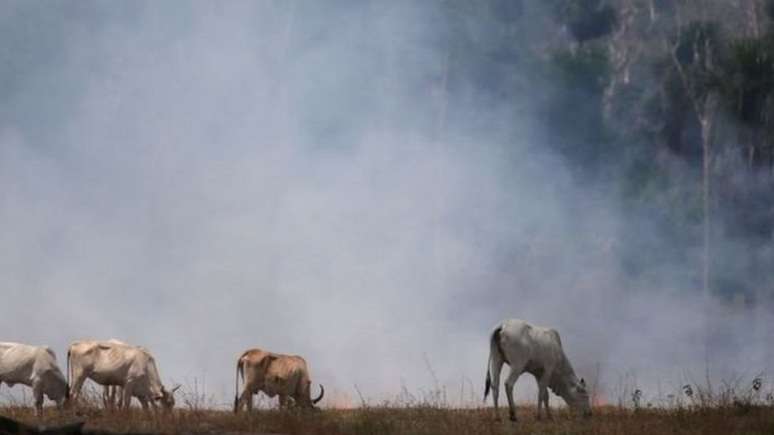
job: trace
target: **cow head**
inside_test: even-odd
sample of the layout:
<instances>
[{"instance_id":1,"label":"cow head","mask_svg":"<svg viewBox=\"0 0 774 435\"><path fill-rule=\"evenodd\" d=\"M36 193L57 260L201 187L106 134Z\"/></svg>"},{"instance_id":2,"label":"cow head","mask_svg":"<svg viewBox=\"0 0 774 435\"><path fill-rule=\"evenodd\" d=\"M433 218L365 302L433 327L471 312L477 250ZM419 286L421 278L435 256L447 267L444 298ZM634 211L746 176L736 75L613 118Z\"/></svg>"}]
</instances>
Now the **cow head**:
<instances>
[{"instance_id":1,"label":"cow head","mask_svg":"<svg viewBox=\"0 0 774 435\"><path fill-rule=\"evenodd\" d=\"M64 377L58 374L53 374L44 378L44 393L49 399L57 403L57 407L61 407L69 400L69 387Z\"/></svg>"},{"instance_id":2,"label":"cow head","mask_svg":"<svg viewBox=\"0 0 774 435\"><path fill-rule=\"evenodd\" d=\"M580 381L575 381L570 384L567 391L567 396L565 399L570 407L580 412L585 416L590 416L591 414L590 396L586 386L585 380L581 378Z\"/></svg>"},{"instance_id":3,"label":"cow head","mask_svg":"<svg viewBox=\"0 0 774 435\"><path fill-rule=\"evenodd\" d=\"M320 394L315 398L311 398L311 382L307 381L303 388L303 392L299 397L295 398L296 404L302 407L307 408L316 409L315 405L320 401L321 401L324 395L324 388L320 383Z\"/></svg>"},{"instance_id":4,"label":"cow head","mask_svg":"<svg viewBox=\"0 0 774 435\"><path fill-rule=\"evenodd\" d=\"M178 384L169 391L162 386L161 390L161 394L153 398L160 403L165 410L172 410L175 405L174 393L182 386Z\"/></svg>"}]
</instances>

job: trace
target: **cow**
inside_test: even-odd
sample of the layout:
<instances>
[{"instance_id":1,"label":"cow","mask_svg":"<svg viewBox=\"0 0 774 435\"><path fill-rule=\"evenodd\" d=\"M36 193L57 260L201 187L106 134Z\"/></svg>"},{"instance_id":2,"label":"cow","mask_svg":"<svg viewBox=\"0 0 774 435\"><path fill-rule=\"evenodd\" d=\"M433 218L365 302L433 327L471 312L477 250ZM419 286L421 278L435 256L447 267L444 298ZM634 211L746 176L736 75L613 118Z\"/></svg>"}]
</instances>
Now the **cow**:
<instances>
[{"instance_id":1,"label":"cow","mask_svg":"<svg viewBox=\"0 0 774 435\"><path fill-rule=\"evenodd\" d=\"M490 336L490 349L485 386L484 400L486 400L491 386L496 418L499 419L498 402L501 366L506 362L511 368L505 383L505 390L509 406L510 421L517 421L513 397L513 388L519 376L525 372L532 374L538 382L538 409L537 418L541 419L541 405L545 407L547 418L551 418L548 389L564 399L569 406L587 416L592 415L589 397L584 379L578 379L563 350L559 334L554 329L530 325L525 321L517 319L508 319L495 327Z\"/></svg>"},{"instance_id":2,"label":"cow","mask_svg":"<svg viewBox=\"0 0 774 435\"><path fill-rule=\"evenodd\" d=\"M7 342L0 342L0 386L3 382L12 387L16 384L22 384L32 387L37 415L41 415L44 401L44 395L56 403L57 407L61 409L68 398L68 384L57 363L55 354L49 347Z\"/></svg>"},{"instance_id":3,"label":"cow","mask_svg":"<svg viewBox=\"0 0 774 435\"><path fill-rule=\"evenodd\" d=\"M276 354L259 349L251 349L244 352L237 360L235 386L234 412L238 413L245 404L248 411L252 410L253 402L253 395L261 391L271 398L279 396L280 408L289 407L291 397L296 405L306 408L312 408L324 397L324 388L321 384L319 397L311 399L310 376L306 361L300 356ZM240 374L244 384L241 398L239 394L239 382Z\"/></svg>"},{"instance_id":4,"label":"cow","mask_svg":"<svg viewBox=\"0 0 774 435\"><path fill-rule=\"evenodd\" d=\"M176 386L170 392L162 384L154 358L148 350L141 347L133 346L115 340L101 341L89 340L91 341L78 341L71 344L68 351L68 376L71 381L70 396L74 402L78 399L83 384L87 378L103 386L116 386L121 388L120 408L129 408L132 397L136 397L146 411L149 404L155 409L158 401L166 411L174 407L174 393L180 386Z\"/></svg>"}]
</instances>

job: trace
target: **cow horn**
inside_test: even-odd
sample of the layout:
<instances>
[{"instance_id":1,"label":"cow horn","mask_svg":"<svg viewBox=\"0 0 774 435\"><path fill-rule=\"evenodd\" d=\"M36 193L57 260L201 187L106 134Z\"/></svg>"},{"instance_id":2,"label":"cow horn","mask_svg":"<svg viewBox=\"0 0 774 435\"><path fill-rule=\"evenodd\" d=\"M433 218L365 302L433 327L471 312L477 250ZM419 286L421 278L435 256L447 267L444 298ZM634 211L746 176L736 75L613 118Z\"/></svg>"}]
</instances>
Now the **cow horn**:
<instances>
[{"instance_id":1,"label":"cow horn","mask_svg":"<svg viewBox=\"0 0 774 435\"><path fill-rule=\"evenodd\" d=\"M170 393L175 393L180 387L181 389L181 384L177 384L171 389Z\"/></svg>"},{"instance_id":2,"label":"cow horn","mask_svg":"<svg viewBox=\"0 0 774 435\"><path fill-rule=\"evenodd\" d=\"M312 400L313 405L314 404L317 404L323 398L324 394L324 388L322 384L320 384L320 393L318 397L317 398Z\"/></svg>"}]
</instances>

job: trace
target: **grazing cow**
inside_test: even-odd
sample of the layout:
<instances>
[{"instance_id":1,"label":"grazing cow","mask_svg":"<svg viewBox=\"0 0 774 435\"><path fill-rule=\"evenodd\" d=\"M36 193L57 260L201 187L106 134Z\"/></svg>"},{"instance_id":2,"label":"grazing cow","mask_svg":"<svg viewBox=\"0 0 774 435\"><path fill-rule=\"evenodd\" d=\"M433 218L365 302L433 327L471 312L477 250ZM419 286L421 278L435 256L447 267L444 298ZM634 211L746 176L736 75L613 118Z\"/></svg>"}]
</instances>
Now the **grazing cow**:
<instances>
[{"instance_id":1,"label":"grazing cow","mask_svg":"<svg viewBox=\"0 0 774 435\"><path fill-rule=\"evenodd\" d=\"M56 402L58 407L61 408L68 396L68 385L57 364L55 353L49 347L6 342L0 342L0 386L3 382L11 386L18 383L32 387L37 414L41 414L45 395L51 400Z\"/></svg>"},{"instance_id":2,"label":"grazing cow","mask_svg":"<svg viewBox=\"0 0 774 435\"><path fill-rule=\"evenodd\" d=\"M584 379L578 380L572 367L563 350L558 332L554 329L535 326L519 319L507 319L495 328L490 337L490 348L489 363L486 379L484 399L485 401L491 386L495 412L497 416L500 376L500 371L504 362L510 366L510 372L505 382L505 390L508 401L511 421L517 421L513 399L513 388L519 376L524 372L528 372L536 378L538 385L538 419L541 419L541 404L545 407L547 417L551 417L548 401L548 387L572 408L580 411L587 415L592 413Z\"/></svg>"},{"instance_id":3,"label":"grazing cow","mask_svg":"<svg viewBox=\"0 0 774 435\"><path fill-rule=\"evenodd\" d=\"M299 356L284 355L267 352L260 349L251 349L243 353L238 359L236 369L234 410L236 414L245 404L248 410L252 410L252 396L260 391L264 392L268 397L279 396L280 407L283 408L289 405L288 399L292 398L296 405L309 408L313 408L324 396L324 388L320 384L320 394L316 399L311 398L309 371L305 360ZM241 374L244 384L243 391L240 398L239 393L239 378Z\"/></svg>"},{"instance_id":4,"label":"grazing cow","mask_svg":"<svg viewBox=\"0 0 774 435\"><path fill-rule=\"evenodd\" d=\"M120 408L128 408L132 397L137 397L143 408L147 410L149 402L156 409L156 401L160 402L163 408L169 410L174 407L174 392L178 389L179 385L169 391L162 385L155 360L149 351L141 347L128 345L116 340L110 341L78 341L70 345L68 352L68 374L72 382L70 394L73 400L77 400L83 384L87 378L103 386L116 386L121 388Z\"/></svg>"}]
</instances>

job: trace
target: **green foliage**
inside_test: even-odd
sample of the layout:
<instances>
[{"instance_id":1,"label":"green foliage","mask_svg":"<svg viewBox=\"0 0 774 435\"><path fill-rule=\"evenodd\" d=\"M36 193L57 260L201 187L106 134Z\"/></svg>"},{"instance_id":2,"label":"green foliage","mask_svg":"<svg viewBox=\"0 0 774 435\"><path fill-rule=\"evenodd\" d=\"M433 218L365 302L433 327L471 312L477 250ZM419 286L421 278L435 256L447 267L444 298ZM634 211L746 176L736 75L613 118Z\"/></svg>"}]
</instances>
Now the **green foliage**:
<instances>
[{"instance_id":1,"label":"green foliage","mask_svg":"<svg viewBox=\"0 0 774 435\"><path fill-rule=\"evenodd\" d=\"M581 182L613 182L622 199L632 210L632 220L648 215L647 223L662 240L643 247L635 236L629 259L624 252L620 261L638 263L642 250L674 250L662 260L668 266L683 265L687 275L696 274L696 248L702 244L703 206L701 184L703 155L701 119L717 100L721 110L713 120L710 177L714 230L754 241L770 240L774 225L770 204L771 186L749 187L759 181L734 182L762 169L772 170L774 159L774 23L751 22L750 11L764 11L774 19L774 0L752 0L754 9L736 8L721 0L701 2L665 0L546 0L534 3L521 0L487 0L472 3L461 0L446 0L449 27L438 39L450 54L448 64L449 118L471 123L476 114L456 112L455 99L465 95L456 91L470 85L477 91L467 96L481 103L506 107L519 127L527 116L536 128L540 143L560 155ZM773 34L756 38L738 36L768 29ZM716 273L716 288L732 288ZM723 252L715 252L716 262L722 262ZM630 270L642 270L640 264Z\"/></svg>"},{"instance_id":2,"label":"green foliage","mask_svg":"<svg viewBox=\"0 0 774 435\"><path fill-rule=\"evenodd\" d=\"M605 155L609 152L610 140L602 114L602 105L603 93L610 79L610 66L606 50L590 46L574 51L558 51L552 55L549 73L554 86L546 105L543 119L550 131L550 143L563 155L571 161L578 164L585 175L592 175L599 170Z\"/></svg>"},{"instance_id":3,"label":"green foliage","mask_svg":"<svg viewBox=\"0 0 774 435\"><path fill-rule=\"evenodd\" d=\"M774 48L770 39L762 39L747 38L731 42L730 55L724 64L725 70L718 80L732 108L733 112L742 123L755 126L760 125L764 119L765 102L774 90Z\"/></svg>"},{"instance_id":4,"label":"green foliage","mask_svg":"<svg viewBox=\"0 0 774 435\"><path fill-rule=\"evenodd\" d=\"M608 56L606 50L594 47L582 49L574 52L570 51L557 51L552 58L555 75L559 86L576 89L580 92L595 94L601 93L610 80L610 68Z\"/></svg>"},{"instance_id":5,"label":"green foliage","mask_svg":"<svg viewBox=\"0 0 774 435\"><path fill-rule=\"evenodd\" d=\"M721 37L720 25L714 21L692 21L688 26L681 30L677 36L675 54L679 62L686 66L691 66L696 65L711 57L720 45Z\"/></svg>"},{"instance_id":6,"label":"green foliage","mask_svg":"<svg viewBox=\"0 0 774 435\"><path fill-rule=\"evenodd\" d=\"M675 66L683 76L679 77L680 83L675 87L673 83L669 89L679 92L685 92L685 97L699 101L703 100L710 92L719 90L722 86L723 77L717 74L717 65L724 55L721 33L719 23L712 21L693 21L678 33L674 51L674 59L680 64ZM681 86L683 90L678 90Z\"/></svg>"},{"instance_id":7,"label":"green foliage","mask_svg":"<svg viewBox=\"0 0 774 435\"><path fill-rule=\"evenodd\" d=\"M774 0L766 0L764 7L765 12L767 16L770 20L774 20Z\"/></svg>"},{"instance_id":8,"label":"green foliage","mask_svg":"<svg viewBox=\"0 0 774 435\"><path fill-rule=\"evenodd\" d=\"M554 14L558 21L566 26L571 34L578 42L583 43L590 40L602 37L611 33L614 29L617 22L617 18L615 10L611 5L605 3L600 0L562 0L554 6Z\"/></svg>"}]
</instances>

